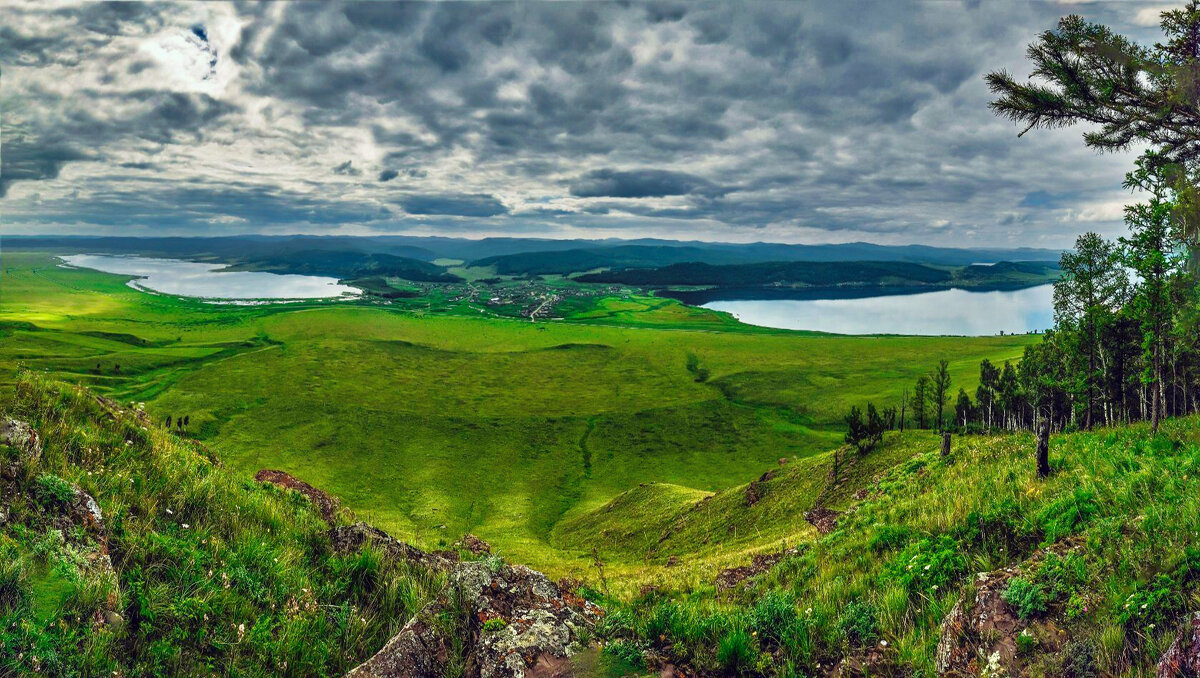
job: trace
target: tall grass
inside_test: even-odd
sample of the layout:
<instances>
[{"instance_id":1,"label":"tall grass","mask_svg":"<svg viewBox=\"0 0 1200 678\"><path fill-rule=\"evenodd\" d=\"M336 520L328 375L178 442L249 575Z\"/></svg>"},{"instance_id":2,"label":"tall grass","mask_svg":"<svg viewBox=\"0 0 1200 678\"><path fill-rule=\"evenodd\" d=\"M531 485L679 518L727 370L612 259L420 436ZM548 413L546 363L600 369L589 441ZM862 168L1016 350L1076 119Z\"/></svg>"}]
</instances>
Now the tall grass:
<instances>
[{"instance_id":1,"label":"tall grass","mask_svg":"<svg viewBox=\"0 0 1200 678\"><path fill-rule=\"evenodd\" d=\"M1062 672L1064 664L1096 666L1113 675L1137 675L1148 671L1168 644L1184 614L1200 602L1200 419L1169 420L1155 437L1144 426L1060 436L1053 439L1053 477L1036 479L1032 438L1026 435L962 438L949 459L940 458L933 435L892 436L886 445L908 447L907 459L864 486L869 495L841 518L839 528L776 566L747 589L719 594L707 585L673 599L649 597L608 601L617 621L602 629L609 639L619 638L703 670L731 672L729 658L746 654L741 642L749 637L753 658L737 661L737 674L776 675L819 672L844 658L874 651L901 672L932 676L940 624L955 603L970 591L973 572L1019 566L1022 579L1006 594L1029 619L1053 615L1072 640L1071 652L1053 656L1030 655L1024 659L1049 674ZM1065 557L1043 549L1066 542L1079 547ZM706 631L714 627L748 630L748 635L715 635Z\"/></svg>"},{"instance_id":2,"label":"tall grass","mask_svg":"<svg viewBox=\"0 0 1200 678\"><path fill-rule=\"evenodd\" d=\"M440 586L439 576L387 560L370 548L342 555L332 552L325 523L302 496L237 478L189 443L127 411L111 411L87 392L23 373L8 415L31 422L46 441L42 459L13 483L8 520L0 530L0 674L111 675L339 675L376 651ZM93 496L104 512L112 570L97 565L98 536L62 521L62 493L74 483Z\"/></svg>"}]
</instances>

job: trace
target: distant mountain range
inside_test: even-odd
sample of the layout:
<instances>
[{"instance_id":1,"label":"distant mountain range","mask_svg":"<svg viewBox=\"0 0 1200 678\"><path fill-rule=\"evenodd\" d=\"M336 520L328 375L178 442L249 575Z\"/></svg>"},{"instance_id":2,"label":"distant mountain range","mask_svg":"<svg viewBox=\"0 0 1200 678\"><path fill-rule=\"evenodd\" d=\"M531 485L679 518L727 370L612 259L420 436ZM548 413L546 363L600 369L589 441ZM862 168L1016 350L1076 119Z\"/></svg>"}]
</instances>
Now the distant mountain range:
<instances>
[{"instance_id":1,"label":"distant mountain range","mask_svg":"<svg viewBox=\"0 0 1200 678\"><path fill-rule=\"evenodd\" d=\"M1004 261L1058 261L1061 250L1022 248L948 248L919 245L894 246L859 243L800 245L769 243L725 243L652 239L556 240L528 238L492 238L476 239L412 236L288 236L244 235L220 237L18 236L3 236L0 245L34 248L209 260L234 263L262 257L276 260L302 252L335 251L383 254L429 262L440 258L461 260L480 266L494 266L502 275L558 274L604 268L644 268L691 262L726 264L795 261L896 261L955 266Z\"/></svg>"}]
</instances>

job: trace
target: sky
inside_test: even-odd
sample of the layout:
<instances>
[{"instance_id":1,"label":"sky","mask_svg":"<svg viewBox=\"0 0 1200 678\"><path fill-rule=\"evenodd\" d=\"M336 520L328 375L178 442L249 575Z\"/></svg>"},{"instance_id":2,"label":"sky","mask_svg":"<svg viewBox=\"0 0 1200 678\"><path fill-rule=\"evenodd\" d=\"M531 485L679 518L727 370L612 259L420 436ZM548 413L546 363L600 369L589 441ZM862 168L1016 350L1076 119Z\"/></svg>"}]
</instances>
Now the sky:
<instances>
[{"instance_id":1,"label":"sky","mask_svg":"<svg viewBox=\"0 0 1200 678\"><path fill-rule=\"evenodd\" d=\"M1157 37L1158 11L1180 3L987 1L556 3L18 3L0 0L0 234L232 235L242 233L380 234L576 238L667 238L689 240L1065 247L1081 232L1122 233L1121 206L1132 197L1120 187L1134 154L1099 154L1083 146L1081 127L1016 135L1021 129L989 112L984 74L1001 68L1025 77L1024 47L1066 14L1080 14L1148 44Z\"/></svg>"}]
</instances>

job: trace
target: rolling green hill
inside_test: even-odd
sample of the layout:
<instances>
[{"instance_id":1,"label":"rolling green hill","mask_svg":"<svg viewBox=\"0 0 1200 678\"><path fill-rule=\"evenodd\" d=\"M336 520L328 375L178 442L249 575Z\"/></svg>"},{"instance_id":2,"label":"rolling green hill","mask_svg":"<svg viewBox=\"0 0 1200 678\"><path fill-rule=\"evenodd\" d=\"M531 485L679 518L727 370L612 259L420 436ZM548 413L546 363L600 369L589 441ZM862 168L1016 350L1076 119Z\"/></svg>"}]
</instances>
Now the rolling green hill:
<instances>
[{"instance_id":1,"label":"rolling green hill","mask_svg":"<svg viewBox=\"0 0 1200 678\"><path fill-rule=\"evenodd\" d=\"M155 418L189 416L189 432L213 447L231 468L247 476L264 467L283 468L346 499L349 505L399 536L432 547L472 530L518 560L561 574L586 572L589 549L551 545L557 523L603 504L642 482L670 483L706 492L736 485L774 466L779 457L803 457L826 450L840 439L841 417L851 404L895 402L902 387L945 356L957 383L973 389L979 359L1017 359L1033 337L930 338L825 336L745 327L720 314L666 300L610 298L572 322L535 323L487 317L468 307L463 315L404 312L365 301L226 306L132 290L121 276L57 267L46 254L5 252L0 317L7 335L0 340L0 363L9 375L17 364L89 385L126 402L143 402ZM632 561L622 566L632 573L643 565ZM700 382L689 357L707 376Z\"/></svg>"},{"instance_id":2,"label":"rolling green hill","mask_svg":"<svg viewBox=\"0 0 1200 678\"><path fill-rule=\"evenodd\" d=\"M601 635L611 653L637 667L648 661L684 667L689 673L736 675L1151 675L1200 601L1200 418L1170 420L1157 436L1140 426L1052 437L1050 478L1036 478L1032 437L1026 434L957 437L948 458L940 455L937 436L924 431L888 435L881 447L860 458L848 452L837 475L830 473L833 451L781 467L770 477L708 495L662 485L644 485L559 525L557 539L596 545L599 560L641 558L664 565L654 588L605 596L610 615ZM724 549L742 553L741 568L721 570L694 556ZM823 532L805 522L806 513L818 505L827 509Z\"/></svg>"}]
</instances>

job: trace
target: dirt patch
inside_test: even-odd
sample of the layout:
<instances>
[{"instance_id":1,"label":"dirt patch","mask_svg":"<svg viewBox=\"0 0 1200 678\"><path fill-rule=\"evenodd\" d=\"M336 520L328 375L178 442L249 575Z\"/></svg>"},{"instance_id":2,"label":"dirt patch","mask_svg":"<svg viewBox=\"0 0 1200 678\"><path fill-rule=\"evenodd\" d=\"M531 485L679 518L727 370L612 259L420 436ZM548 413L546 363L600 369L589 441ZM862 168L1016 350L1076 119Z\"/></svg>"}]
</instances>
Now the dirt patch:
<instances>
[{"instance_id":1,"label":"dirt patch","mask_svg":"<svg viewBox=\"0 0 1200 678\"><path fill-rule=\"evenodd\" d=\"M803 514L805 520L814 526L820 535L825 535L835 531L837 524L837 519L840 513L825 506L817 506Z\"/></svg>"},{"instance_id":2,"label":"dirt patch","mask_svg":"<svg viewBox=\"0 0 1200 678\"><path fill-rule=\"evenodd\" d=\"M474 535L468 533L463 535L455 544L456 548L464 549L477 556L486 555L491 553L491 548L489 543Z\"/></svg>"},{"instance_id":3,"label":"dirt patch","mask_svg":"<svg viewBox=\"0 0 1200 678\"><path fill-rule=\"evenodd\" d=\"M791 548L776 552L755 555L749 565L725 569L718 574L715 580L715 584L718 592L733 589L743 585L749 580L766 572L783 559L800 554L800 548Z\"/></svg>"},{"instance_id":4,"label":"dirt patch","mask_svg":"<svg viewBox=\"0 0 1200 678\"><path fill-rule=\"evenodd\" d=\"M747 506L753 506L765 495L766 491L764 484L775 477L775 470L764 472L757 480L750 482L745 491L745 500Z\"/></svg>"}]
</instances>

